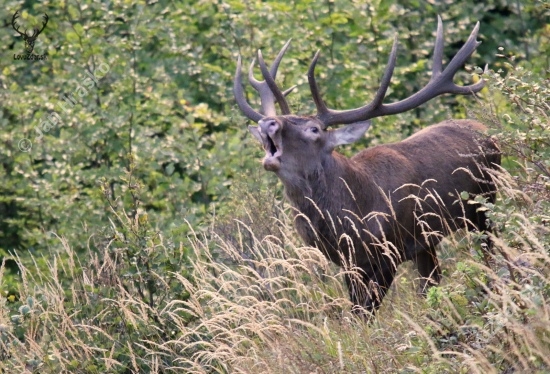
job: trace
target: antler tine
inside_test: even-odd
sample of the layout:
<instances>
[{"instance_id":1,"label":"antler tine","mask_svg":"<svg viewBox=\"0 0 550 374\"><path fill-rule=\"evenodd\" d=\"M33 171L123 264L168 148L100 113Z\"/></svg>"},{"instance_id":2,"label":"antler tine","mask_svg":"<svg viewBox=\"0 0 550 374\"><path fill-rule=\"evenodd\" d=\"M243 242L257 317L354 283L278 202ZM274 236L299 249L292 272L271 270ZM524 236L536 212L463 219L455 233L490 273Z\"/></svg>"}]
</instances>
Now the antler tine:
<instances>
[{"instance_id":1,"label":"antler tine","mask_svg":"<svg viewBox=\"0 0 550 374\"><path fill-rule=\"evenodd\" d=\"M253 70L255 59L253 59L249 69L248 78L251 85L260 95L262 108L262 113L267 116L276 116L275 102L275 98L266 81L259 81L254 78ZM285 44L272 64L270 71L271 76L275 79L279 65L285 53L289 46L292 39L289 39ZM294 87L284 92L283 96L288 95L293 89Z\"/></svg>"},{"instance_id":2,"label":"antler tine","mask_svg":"<svg viewBox=\"0 0 550 374\"><path fill-rule=\"evenodd\" d=\"M376 95L372 102L360 108L349 111L338 111L328 109L320 96L316 83L314 75L315 66L319 55L319 50L316 54L308 71L308 79L313 98L318 110L317 115L327 127L335 121L347 121L337 123L348 123L355 122L354 118L361 115L372 111L381 105L391 81L396 62L398 41L396 34L392 47L392 48L386 69L381 81L381 83Z\"/></svg>"},{"instance_id":3,"label":"antler tine","mask_svg":"<svg viewBox=\"0 0 550 374\"><path fill-rule=\"evenodd\" d=\"M315 77L315 69L320 53L319 49L314 56L309 68L308 73L308 80L312 97L317 109L317 116L321 117L330 111L329 110L323 100L318 88Z\"/></svg>"},{"instance_id":4,"label":"antler tine","mask_svg":"<svg viewBox=\"0 0 550 374\"><path fill-rule=\"evenodd\" d=\"M262 113L267 116L276 116L275 98L269 87L265 81L259 81L254 78L253 74L253 70L255 59L253 59L249 69L248 77L249 81L252 86L260 95L260 100L262 109Z\"/></svg>"},{"instance_id":5,"label":"antler tine","mask_svg":"<svg viewBox=\"0 0 550 374\"><path fill-rule=\"evenodd\" d=\"M289 39L285 44L272 64L270 71L267 70L260 51L259 50L260 67L265 80L260 82L254 78L253 70L255 59L253 59L248 72L248 79L253 88L260 94L262 110L261 114L252 109L245 99L243 89L241 83L241 56L238 57L237 68L234 81L234 95L238 105L244 115L256 123L265 116L276 116L275 101L276 99L284 115L291 113L284 98L298 86L294 86L281 93L274 81L280 63L285 53L289 46L292 39ZM272 85L277 89L273 92ZM269 81L273 82L270 85Z\"/></svg>"},{"instance_id":6,"label":"antler tine","mask_svg":"<svg viewBox=\"0 0 550 374\"><path fill-rule=\"evenodd\" d=\"M33 34L32 36L33 38L38 36L45 28L48 22L49 18L45 12L45 16L43 16L45 23L44 21L42 27L39 31L38 28L34 28L33 30Z\"/></svg>"},{"instance_id":7,"label":"antler tine","mask_svg":"<svg viewBox=\"0 0 550 374\"><path fill-rule=\"evenodd\" d=\"M382 101L389 85L395 64L396 55L397 37L394 41L390 58L379 89L375 98L371 103L360 108L343 111L329 110L322 101L318 92L313 73L318 54L316 54L308 75L313 98L318 109L318 116L327 127L338 124L347 124L377 117L400 113L413 109L437 96L446 93L467 95L478 92L485 86L482 78L478 83L468 86L457 86L453 81L454 76L458 70L473 53L481 42L475 41L479 30L479 21L476 25L465 44L453 58L446 68L442 72L443 38L443 29L441 19L438 15L438 24L436 40L434 50L434 60L432 69L433 73L429 83L419 91L408 98L396 103L384 105Z\"/></svg>"},{"instance_id":8,"label":"antler tine","mask_svg":"<svg viewBox=\"0 0 550 374\"><path fill-rule=\"evenodd\" d=\"M271 90L280 108L283 115L291 114L288 104L286 101L285 97L276 84L274 78L268 70L266 65L264 61L260 50L258 50L258 58L260 66L261 71L266 83Z\"/></svg>"},{"instance_id":9,"label":"antler tine","mask_svg":"<svg viewBox=\"0 0 550 374\"><path fill-rule=\"evenodd\" d=\"M436 41L435 43L433 61L432 72L432 76L431 80L435 79L441 74L442 68L442 61L444 41L443 36L443 30L441 17L438 14L438 21Z\"/></svg>"},{"instance_id":10,"label":"antler tine","mask_svg":"<svg viewBox=\"0 0 550 374\"><path fill-rule=\"evenodd\" d=\"M263 118L264 116L253 109L248 103L245 98L241 82L241 57L239 53L237 64L237 67L234 80L234 86L233 88L234 96L239 107L243 114L252 121L257 122Z\"/></svg>"},{"instance_id":11,"label":"antler tine","mask_svg":"<svg viewBox=\"0 0 550 374\"><path fill-rule=\"evenodd\" d=\"M47 14L45 12L45 15L43 17L45 21L43 24L42 29L37 33L39 34L44 30L48 22L49 18Z\"/></svg>"},{"instance_id":12,"label":"antler tine","mask_svg":"<svg viewBox=\"0 0 550 374\"><path fill-rule=\"evenodd\" d=\"M453 83L453 78L457 71L474 52L481 43L476 41L476 39L479 29L479 22L478 22L466 42L454 57L442 73L442 79L445 83L440 86L441 93L449 93L466 95L478 92L484 87L484 80L482 79L476 84L468 86L458 86Z\"/></svg>"},{"instance_id":13,"label":"antler tine","mask_svg":"<svg viewBox=\"0 0 550 374\"><path fill-rule=\"evenodd\" d=\"M289 47L292 40L292 38L290 38L285 44L274 61L270 69L270 73L274 80L276 77L277 71L280 63L286 51Z\"/></svg>"},{"instance_id":14,"label":"antler tine","mask_svg":"<svg viewBox=\"0 0 550 374\"><path fill-rule=\"evenodd\" d=\"M19 34L23 35L17 26L16 21L17 18L19 18L19 13L18 15L19 10L17 10L13 16L12 19L12 26L16 32L17 31Z\"/></svg>"},{"instance_id":15,"label":"antler tine","mask_svg":"<svg viewBox=\"0 0 550 374\"><path fill-rule=\"evenodd\" d=\"M293 41L291 37L285 44L274 61L270 69L270 72L274 80L276 76L278 69L280 63L289 46L291 41ZM255 86L262 83L254 78L252 73L251 73L254 65L255 59L253 59L250 70L249 71L249 81L254 88L256 88Z\"/></svg>"},{"instance_id":16,"label":"antler tine","mask_svg":"<svg viewBox=\"0 0 550 374\"><path fill-rule=\"evenodd\" d=\"M381 105L384 98L389 87L393 73L395 67L397 54L398 38L396 33L394 40L385 72L382 78L380 87L374 99L369 106L372 106L372 110L373 109Z\"/></svg>"},{"instance_id":17,"label":"antler tine","mask_svg":"<svg viewBox=\"0 0 550 374\"><path fill-rule=\"evenodd\" d=\"M298 85L295 85L291 87L283 92L283 96L285 96L285 97L293 91L297 86Z\"/></svg>"}]
</instances>

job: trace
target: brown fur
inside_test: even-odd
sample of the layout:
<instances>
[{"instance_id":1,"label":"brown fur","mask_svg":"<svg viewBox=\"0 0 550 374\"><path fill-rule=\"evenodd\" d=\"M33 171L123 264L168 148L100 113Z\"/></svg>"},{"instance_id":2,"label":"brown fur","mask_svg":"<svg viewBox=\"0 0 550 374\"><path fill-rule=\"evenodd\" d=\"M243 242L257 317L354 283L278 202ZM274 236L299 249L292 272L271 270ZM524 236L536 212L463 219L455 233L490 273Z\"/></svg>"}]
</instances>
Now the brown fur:
<instances>
[{"instance_id":1,"label":"brown fur","mask_svg":"<svg viewBox=\"0 0 550 374\"><path fill-rule=\"evenodd\" d=\"M401 142L382 145L366 149L349 159L333 150L334 130L324 130L315 117L278 116L269 119L273 131L270 135L283 153L268 169L274 170L285 186L285 192L290 202L302 215L297 213L295 223L297 232L308 245L317 246L337 265L349 265L350 259L362 270L362 279L347 278L351 299L355 304L371 310L378 307L392 281L398 264L408 260L414 260L424 281L421 288L440 282L440 274L435 247L445 235L460 228L487 230L485 215L476 211L476 205L456 203L462 190L472 194L485 194L494 200L494 185L480 179L491 180L482 167L491 168L501 163L496 145L488 140L477 142L475 132L484 129L483 124L470 120L452 120L428 127ZM426 223L422 228L414 214ZM480 150L480 145L490 151L485 154ZM319 127L317 132L310 132L311 127ZM461 168L469 170L475 178ZM262 127L265 135L269 129ZM417 196L420 200L416 200L410 196ZM269 151L263 166L269 158Z\"/></svg>"}]
</instances>

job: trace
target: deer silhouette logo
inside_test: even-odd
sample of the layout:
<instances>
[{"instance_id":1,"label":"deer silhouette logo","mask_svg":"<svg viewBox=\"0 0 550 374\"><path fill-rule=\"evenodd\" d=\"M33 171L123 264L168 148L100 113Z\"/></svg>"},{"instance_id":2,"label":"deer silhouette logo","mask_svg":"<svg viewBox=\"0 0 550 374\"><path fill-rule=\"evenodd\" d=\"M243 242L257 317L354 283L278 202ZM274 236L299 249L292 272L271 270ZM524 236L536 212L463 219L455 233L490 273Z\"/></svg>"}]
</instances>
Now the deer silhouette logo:
<instances>
[{"instance_id":1,"label":"deer silhouette logo","mask_svg":"<svg viewBox=\"0 0 550 374\"><path fill-rule=\"evenodd\" d=\"M22 36L25 43L25 50L28 54L32 53L34 49L34 45L37 38L42 32L45 28L48 22L49 18L47 14L43 15L44 20L42 28L39 30L37 27L33 28L33 31L31 35L27 35L27 29L23 32L20 31L17 25L16 20L19 16L18 11L16 11L12 19L12 25L15 31L16 31Z\"/></svg>"}]
</instances>

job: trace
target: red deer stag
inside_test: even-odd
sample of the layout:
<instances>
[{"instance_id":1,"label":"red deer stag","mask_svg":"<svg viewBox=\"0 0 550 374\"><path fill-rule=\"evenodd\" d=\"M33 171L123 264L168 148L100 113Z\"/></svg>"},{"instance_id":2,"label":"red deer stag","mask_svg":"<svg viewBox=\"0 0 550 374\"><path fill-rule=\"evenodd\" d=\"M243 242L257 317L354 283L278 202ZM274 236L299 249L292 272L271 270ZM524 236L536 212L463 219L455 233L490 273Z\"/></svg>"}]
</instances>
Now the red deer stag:
<instances>
[{"instance_id":1,"label":"red deer stag","mask_svg":"<svg viewBox=\"0 0 550 374\"><path fill-rule=\"evenodd\" d=\"M249 69L249 82L260 93L262 113L255 111L245 100L241 83L241 59L239 55L234 82L234 94L240 110L259 126L249 126L250 131L266 150L263 167L275 173L285 186L285 195L296 210L295 229L308 245L319 247L329 259L341 266L356 266L360 277L347 276L346 281L355 310L376 311L392 282L399 263L410 260L415 262L421 277L421 290L440 281L441 275L435 248L445 235L460 228L489 230L484 213L476 211L475 205L455 203L462 190L472 194L484 194L494 200L495 189L487 170L501 164L497 146L488 140L478 140L475 134L486 127L474 120L450 120L425 128L402 142L373 147L348 158L334 151L337 146L354 142L361 138L370 126L369 119L408 111L443 93L468 95L480 91L484 85L483 80L471 86L458 86L453 83L454 75L480 44L476 39L479 27L478 23L467 41L443 71L442 66L443 40L442 21L438 18L432 77L426 86L405 100L389 104L382 104L396 63L397 41L395 37L387 66L374 100L361 108L340 111L329 109L322 99L314 76L319 50L315 55L308 71L309 86L317 111L317 115L297 116L291 114L285 96L293 88L282 93L274 81L278 66L290 42L286 43L269 71L259 50L258 58L264 81L260 82L253 78L254 60ZM332 130L326 128L340 123L349 125ZM275 102L279 105L282 115L276 115Z\"/></svg>"}]
</instances>

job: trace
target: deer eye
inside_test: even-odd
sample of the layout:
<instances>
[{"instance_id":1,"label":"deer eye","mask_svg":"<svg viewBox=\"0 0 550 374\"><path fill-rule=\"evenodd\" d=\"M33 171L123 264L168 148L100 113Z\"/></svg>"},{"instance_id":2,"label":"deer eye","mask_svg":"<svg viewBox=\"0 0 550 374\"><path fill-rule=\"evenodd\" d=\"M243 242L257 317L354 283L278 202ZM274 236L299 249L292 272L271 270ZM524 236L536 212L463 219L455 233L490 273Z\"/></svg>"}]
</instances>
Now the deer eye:
<instances>
[{"instance_id":1,"label":"deer eye","mask_svg":"<svg viewBox=\"0 0 550 374\"><path fill-rule=\"evenodd\" d=\"M316 134L319 133L319 129L316 127L312 127L308 129L310 130L310 131Z\"/></svg>"}]
</instances>

